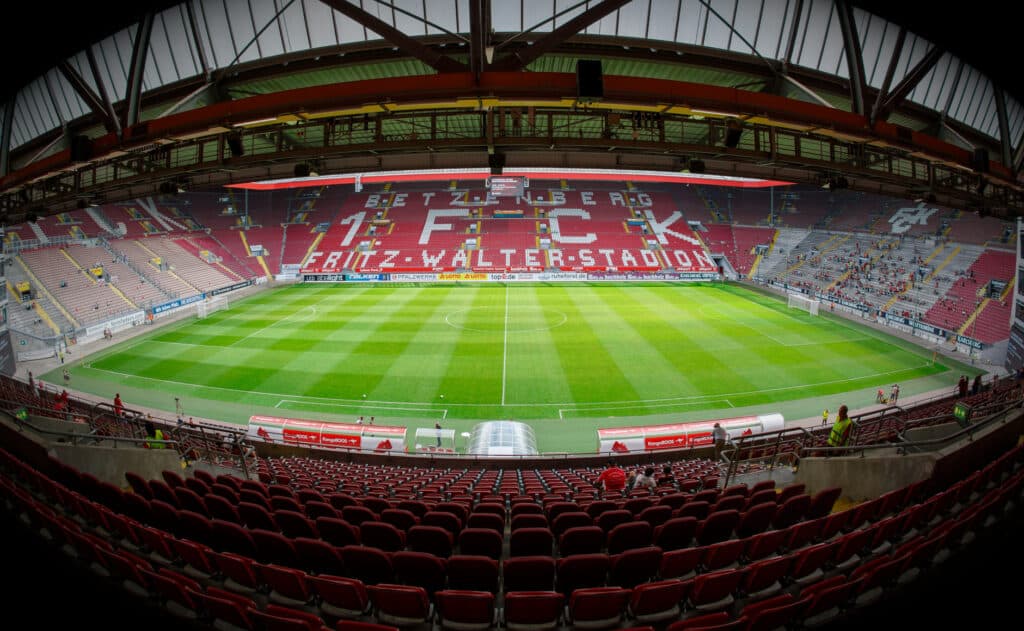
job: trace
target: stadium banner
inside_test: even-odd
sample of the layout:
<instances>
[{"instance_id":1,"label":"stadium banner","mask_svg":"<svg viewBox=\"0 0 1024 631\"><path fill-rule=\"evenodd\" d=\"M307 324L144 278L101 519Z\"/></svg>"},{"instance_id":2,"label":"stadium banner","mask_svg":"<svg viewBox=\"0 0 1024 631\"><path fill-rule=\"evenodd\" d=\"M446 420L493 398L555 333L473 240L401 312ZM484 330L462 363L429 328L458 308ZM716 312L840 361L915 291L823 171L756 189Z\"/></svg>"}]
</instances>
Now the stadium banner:
<instances>
[{"instance_id":1,"label":"stadium banner","mask_svg":"<svg viewBox=\"0 0 1024 631\"><path fill-rule=\"evenodd\" d=\"M408 283L457 282L550 282L611 281L615 282L632 281L712 281L719 279L719 274L710 272L644 272L640 271L620 272L595 271L589 272L531 272L527 271L487 272L468 272L414 273L338 273L304 272L301 277L302 282L385 282Z\"/></svg>"},{"instance_id":2,"label":"stadium banner","mask_svg":"<svg viewBox=\"0 0 1024 631\"><path fill-rule=\"evenodd\" d=\"M254 415L250 417L246 435L251 440L272 443L288 444L321 449L349 449L382 452L404 452L406 448L406 436L407 428L403 426L382 426L351 423L334 423L312 420Z\"/></svg>"},{"instance_id":3,"label":"stadium banner","mask_svg":"<svg viewBox=\"0 0 1024 631\"><path fill-rule=\"evenodd\" d=\"M306 273L302 275L302 282L344 282L346 279L345 274L335 273L328 274L318 273Z\"/></svg>"},{"instance_id":4,"label":"stadium banner","mask_svg":"<svg viewBox=\"0 0 1024 631\"><path fill-rule=\"evenodd\" d=\"M215 296L227 293L250 286L252 283L251 279L227 286L215 289L207 293L210 296Z\"/></svg>"},{"instance_id":5,"label":"stadium banner","mask_svg":"<svg viewBox=\"0 0 1024 631\"><path fill-rule=\"evenodd\" d=\"M145 317L145 311L139 310L119 316L98 324L86 327L85 332L83 337L87 338L102 335L105 330L109 329L113 333L144 323Z\"/></svg>"},{"instance_id":6,"label":"stadium banner","mask_svg":"<svg viewBox=\"0 0 1024 631\"><path fill-rule=\"evenodd\" d=\"M887 320L903 324L939 337L946 338L949 336L949 332L940 328L918 320L904 317L897 313L886 312L885 317Z\"/></svg>"},{"instance_id":7,"label":"stadium banner","mask_svg":"<svg viewBox=\"0 0 1024 631\"><path fill-rule=\"evenodd\" d=\"M378 274L370 274L348 273L344 275L344 280L347 282L385 282L389 280L389 274L380 273Z\"/></svg>"},{"instance_id":8,"label":"stadium banner","mask_svg":"<svg viewBox=\"0 0 1024 631\"><path fill-rule=\"evenodd\" d=\"M956 343L964 345L979 350L983 349L984 347L983 343L975 339L962 335L957 334L956 339Z\"/></svg>"},{"instance_id":9,"label":"stadium banner","mask_svg":"<svg viewBox=\"0 0 1024 631\"><path fill-rule=\"evenodd\" d=\"M635 271L631 272L591 272L586 274L586 280L599 281L711 281L720 277L717 273L705 272L650 272Z\"/></svg>"},{"instance_id":10,"label":"stadium banner","mask_svg":"<svg viewBox=\"0 0 1024 631\"><path fill-rule=\"evenodd\" d=\"M474 281L476 282L489 280L488 274L475 272L471 273L441 273L437 275L437 280L442 282L455 281Z\"/></svg>"},{"instance_id":11,"label":"stadium banner","mask_svg":"<svg viewBox=\"0 0 1024 631\"><path fill-rule=\"evenodd\" d=\"M190 297L173 300L156 306L152 308L152 314L157 315L163 314L194 303L205 299L206 295L205 293L190 296Z\"/></svg>"},{"instance_id":12,"label":"stadium banner","mask_svg":"<svg viewBox=\"0 0 1024 631\"><path fill-rule=\"evenodd\" d=\"M737 437L748 432L754 434L782 429L784 425L784 417L780 414L739 417L696 422L643 426L603 428L597 430L599 447L599 453L626 453L707 446L712 444L712 432L715 423L719 423L728 433L730 437Z\"/></svg>"},{"instance_id":13,"label":"stadium banner","mask_svg":"<svg viewBox=\"0 0 1024 631\"><path fill-rule=\"evenodd\" d=\"M712 444L712 433L716 423L721 423L730 436L734 437L746 432L757 433L782 429L785 422L781 414L768 414L756 416L746 416L708 421L698 421L691 423L672 423L664 425L639 425L632 427L608 427L597 430L598 452L604 454L627 454L635 452L646 452L670 449L678 449L708 446Z\"/></svg>"}]
</instances>

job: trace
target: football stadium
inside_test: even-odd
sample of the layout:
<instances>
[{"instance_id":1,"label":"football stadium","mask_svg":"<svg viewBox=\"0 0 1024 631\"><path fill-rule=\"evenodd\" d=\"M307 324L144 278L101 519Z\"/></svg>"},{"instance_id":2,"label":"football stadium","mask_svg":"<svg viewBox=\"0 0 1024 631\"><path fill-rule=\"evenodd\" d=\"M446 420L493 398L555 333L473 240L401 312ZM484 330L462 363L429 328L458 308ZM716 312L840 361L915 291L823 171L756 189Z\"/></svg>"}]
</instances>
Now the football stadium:
<instances>
[{"instance_id":1,"label":"football stadium","mask_svg":"<svg viewBox=\"0 0 1024 631\"><path fill-rule=\"evenodd\" d=\"M1003 618L960 600L1013 601L1012 581L994 580L993 565L1011 574L1024 559L1016 536L1024 522L1024 292L1017 281L1024 266L1024 109L1018 88L971 54L880 7L842 0L597 0L577 3L479 0L246 2L194 0L137 6L28 74L0 103L3 318L0 329L0 478L17 608L47 627L86 622L108 628L515 631L859 628L868 625L992 623Z\"/></svg>"}]
</instances>

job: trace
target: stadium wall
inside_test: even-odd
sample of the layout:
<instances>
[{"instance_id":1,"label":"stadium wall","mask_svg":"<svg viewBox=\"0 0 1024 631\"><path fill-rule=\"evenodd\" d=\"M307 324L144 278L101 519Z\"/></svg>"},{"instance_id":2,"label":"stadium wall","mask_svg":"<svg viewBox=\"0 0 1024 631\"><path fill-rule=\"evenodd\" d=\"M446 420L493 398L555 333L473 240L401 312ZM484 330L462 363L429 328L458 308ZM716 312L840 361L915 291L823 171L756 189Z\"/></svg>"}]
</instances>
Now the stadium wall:
<instances>
[{"instance_id":1,"label":"stadium wall","mask_svg":"<svg viewBox=\"0 0 1024 631\"><path fill-rule=\"evenodd\" d=\"M912 483L931 477L941 486L951 485L963 479L963 472L979 470L998 456L1013 447L1024 433L1024 411L1015 410L1004 419L931 452L906 454L899 454L899 445L877 450L860 451L850 456L828 457L806 457L801 459L794 482L806 484L808 493L813 494L823 489L836 486L842 487L843 495L857 502L878 497L884 493L904 487Z\"/></svg>"},{"instance_id":2,"label":"stadium wall","mask_svg":"<svg viewBox=\"0 0 1024 631\"><path fill-rule=\"evenodd\" d=\"M431 274L397 273L363 274L359 273L303 273L302 282L332 282L358 283L365 282L395 283L474 282L576 282L609 281L613 282L632 281L678 281L701 282L720 280L722 275L712 272L572 272L528 273L511 272L493 273L465 272Z\"/></svg>"}]
</instances>

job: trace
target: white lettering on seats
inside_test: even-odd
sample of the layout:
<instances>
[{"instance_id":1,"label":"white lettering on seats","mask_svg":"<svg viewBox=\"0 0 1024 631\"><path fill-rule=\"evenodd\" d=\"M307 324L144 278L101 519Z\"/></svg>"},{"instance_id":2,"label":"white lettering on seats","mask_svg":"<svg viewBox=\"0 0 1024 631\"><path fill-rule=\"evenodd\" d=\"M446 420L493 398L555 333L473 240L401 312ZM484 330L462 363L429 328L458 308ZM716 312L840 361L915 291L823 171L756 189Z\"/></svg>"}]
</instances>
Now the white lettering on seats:
<instances>
[{"instance_id":1,"label":"white lettering on seats","mask_svg":"<svg viewBox=\"0 0 1024 631\"><path fill-rule=\"evenodd\" d=\"M429 243L431 233L435 231L452 231L453 225L449 223L436 223L437 218L452 217L468 217L469 212L468 209L444 209L432 210L428 211L426 220L423 227L418 243L424 245Z\"/></svg>"},{"instance_id":2,"label":"white lettering on seats","mask_svg":"<svg viewBox=\"0 0 1024 631\"><path fill-rule=\"evenodd\" d=\"M585 220L591 220L591 214L583 209L571 208L562 208L553 210L548 214L551 231L552 240L559 243L572 244L589 244L595 242L598 238L595 233L589 232L582 236L562 236L558 217L569 216L578 217Z\"/></svg>"}]
</instances>

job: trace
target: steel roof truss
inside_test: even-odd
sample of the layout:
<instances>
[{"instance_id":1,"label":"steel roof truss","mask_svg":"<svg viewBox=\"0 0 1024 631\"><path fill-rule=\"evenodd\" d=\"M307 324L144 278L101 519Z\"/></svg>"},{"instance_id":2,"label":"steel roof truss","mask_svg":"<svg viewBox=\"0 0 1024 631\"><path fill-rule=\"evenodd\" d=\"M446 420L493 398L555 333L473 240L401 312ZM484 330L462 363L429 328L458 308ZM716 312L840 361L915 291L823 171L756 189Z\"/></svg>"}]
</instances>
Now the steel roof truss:
<instances>
[{"instance_id":1,"label":"steel roof truss","mask_svg":"<svg viewBox=\"0 0 1024 631\"><path fill-rule=\"evenodd\" d=\"M105 100L100 95L96 94L81 76L65 59L58 63L58 68L70 85L91 110L103 123L107 131L115 131L116 127L113 118ZM88 54L91 66L95 66L95 61L90 50Z\"/></svg>"},{"instance_id":2,"label":"steel roof truss","mask_svg":"<svg viewBox=\"0 0 1024 631\"><path fill-rule=\"evenodd\" d=\"M851 92L853 112L862 115L866 113L866 85L862 51L852 8L846 0L837 0L835 7L837 11L844 42L844 50L848 68Z\"/></svg>"},{"instance_id":3,"label":"steel roof truss","mask_svg":"<svg viewBox=\"0 0 1024 631\"><path fill-rule=\"evenodd\" d=\"M886 98L879 111L878 120L885 120L903 100L933 68L944 52L938 47L934 45L917 64L911 69Z\"/></svg>"},{"instance_id":4,"label":"steel roof truss","mask_svg":"<svg viewBox=\"0 0 1024 631\"><path fill-rule=\"evenodd\" d=\"M516 71L525 69L528 65L543 55L549 52L573 36L580 33L592 24L609 15L632 0L603 0L537 40L528 48L509 55L494 63L493 69L508 71ZM339 0L327 0L332 3Z\"/></svg>"},{"instance_id":5,"label":"steel roof truss","mask_svg":"<svg viewBox=\"0 0 1024 631\"><path fill-rule=\"evenodd\" d=\"M327 6L351 19L367 29L376 33L405 53L421 61L439 72L449 72L466 71L465 65L432 49L362 9L351 4L345 0L322 0Z\"/></svg>"},{"instance_id":6,"label":"steel roof truss","mask_svg":"<svg viewBox=\"0 0 1024 631\"><path fill-rule=\"evenodd\" d=\"M132 126L138 123L144 70L148 54L149 44L155 15L151 12L143 17L137 30L132 53L131 63L128 74L127 92L126 97L127 105L124 122L126 127Z\"/></svg>"}]
</instances>

